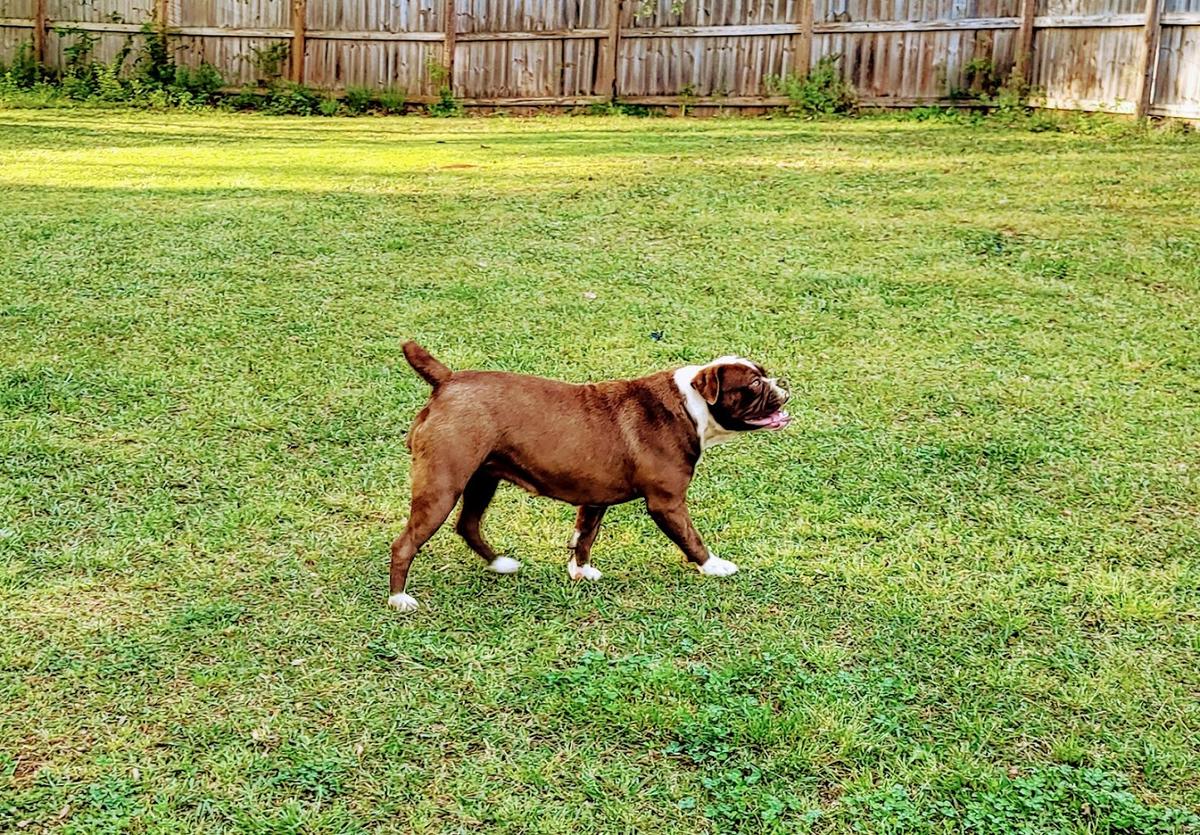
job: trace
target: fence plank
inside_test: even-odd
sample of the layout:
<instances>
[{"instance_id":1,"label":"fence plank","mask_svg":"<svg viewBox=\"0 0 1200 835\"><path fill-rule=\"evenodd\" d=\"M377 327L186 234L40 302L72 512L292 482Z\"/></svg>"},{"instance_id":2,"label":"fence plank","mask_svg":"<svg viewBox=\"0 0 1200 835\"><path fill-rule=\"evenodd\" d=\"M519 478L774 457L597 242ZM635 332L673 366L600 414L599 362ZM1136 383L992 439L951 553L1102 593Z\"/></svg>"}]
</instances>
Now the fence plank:
<instances>
[{"instance_id":1,"label":"fence plank","mask_svg":"<svg viewBox=\"0 0 1200 835\"><path fill-rule=\"evenodd\" d=\"M558 29L556 30L542 30L527 32L482 32L460 33L455 36L457 42L508 41L531 40L595 39L608 37L612 34L609 29Z\"/></svg>"},{"instance_id":2,"label":"fence plank","mask_svg":"<svg viewBox=\"0 0 1200 835\"><path fill-rule=\"evenodd\" d=\"M446 76L446 82L453 90L454 80L454 66L456 46L457 18L455 0L444 0L443 5L444 48L442 55L442 63Z\"/></svg>"},{"instance_id":3,"label":"fence plank","mask_svg":"<svg viewBox=\"0 0 1200 835\"><path fill-rule=\"evenodd\" d=\"M306 30L306 40L342 40L365 41L398 42L433 42L442 43L445 39L445 35L441 32L415 31L403 32L367 31L314 30ZM219 35L223 32L227 33L231 30L207 29L203 34L210 35ZM468 40L469 36L459 36L459 40ZM189 31L185 28L179 31L186 33Z\"/></svg>"},{"instance_id":4,"label":"fence plank","mask_svg":"<svg viewBox=\"0 0 1200 835\"><path fill-rule=\"evenodd\" d=\"M1021 16L1021 22L1015 56L1014 75L1022 79L1027 85L1031 80L1031 72L1034 41L1034 31L1037 0L1023 0Z\"/></svg>"},{"instance_id":5,"label":"fence plank","mask_svg":"<svg viewBox=\"0 0 1200 835\"><path fill-rule=\"evenodd\" d=\"M290 55L291 78L293 82L299 84L304 82L305 72L306 34L307 0L292 0L291 10L293 31Z\"/></svg>"},{"instance_id":6,"label":"fence plank","mask_svg":"<svg viewBox=\"0 0 1200 835\"><path fill-rule=\"evenodd\" d=\"M608 5L609 24L603 35L605 39L605 50L599 53L594 90L597 94L610 100L617 97L617 68L619 59L621 11L621 0L609 0Z\"/></svg>"},{"instance_id":7,"label":"fence plank","mask_svg":"<svg viewBox=\"0 0 1200 835\"><path fill-rule=\"evenodd\" d=\"M1100 14L1098 15L1039 16L1034 19L1036 28L1118 28L1141 27L1145 24L1145 16L1141 14Z\"/></svg>"},{"instance_id":8,"label":"fence plank","mask_svg":"<svg viewBox=\"0 0 1200 835\"><path fill-rule=\"evenodd\" d=\"M793 74L799 77L807 77L811 67L812 46L814 30L814 10L815 0L796 0L799 14L799 19L798 23L800 30L793 43L794 63L795 67Z\"/></svg>"},{"instance_id":9,"label":"fence plank","mask_svg":"<svg viewBox=\"0 0 1200 835\"><path fill-rule=\"evenodd\" d=\"M1135 116L1140 119L1147 117L1153 99L1155 74L1158 62L1158 55L1161 32L1160 18L1162 13L1163 0L1146 0L1146 9L1140 89Z\"/></svg>"},{"instance_id":10,"label":"fence plank","mask_svg":"<svg viewBox=\"0 0 1200 835\"><path fill-rule=\"evenodd\" d=\"M46 41L47 19L46 10L47 0L35 0L32 42L33 58L40 65L44 65L46 61Z\"/></svg>"}]
</instances>

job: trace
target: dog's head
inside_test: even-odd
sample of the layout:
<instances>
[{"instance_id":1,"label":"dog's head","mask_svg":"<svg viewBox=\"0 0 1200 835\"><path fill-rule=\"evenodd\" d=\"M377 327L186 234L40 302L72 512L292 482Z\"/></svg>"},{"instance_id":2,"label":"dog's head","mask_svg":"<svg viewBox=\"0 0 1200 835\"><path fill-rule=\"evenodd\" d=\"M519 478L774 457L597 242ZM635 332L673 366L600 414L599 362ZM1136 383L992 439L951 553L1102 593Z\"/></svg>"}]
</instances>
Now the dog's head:
<instances>
[{"instance_id":1,"label":"dog's head","mask_svg":"<svg viewBox=\"0 0 1200 835\"><path fill-rule=\"evenodd\" d=\"M749 431L761 429L783 429L790 421L790 416L781 409L791 396L778 383L776 379L769 377L763 367L751 361L737 357L723 357L699 369L691 384L704 400L713 419L724 429L734 431Z\"/></svg>"}]
</instances>

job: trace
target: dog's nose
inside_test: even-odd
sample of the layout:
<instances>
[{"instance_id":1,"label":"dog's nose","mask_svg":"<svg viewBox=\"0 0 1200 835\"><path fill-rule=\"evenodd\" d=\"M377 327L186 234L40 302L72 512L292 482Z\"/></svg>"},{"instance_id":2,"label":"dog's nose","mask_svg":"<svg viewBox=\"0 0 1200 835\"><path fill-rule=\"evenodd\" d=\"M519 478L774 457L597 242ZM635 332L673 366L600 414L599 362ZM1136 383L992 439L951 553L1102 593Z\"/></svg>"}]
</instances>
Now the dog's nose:
<instances>
[{"instance_id":1,"label":"dog's nose","mask_svg":"<svg viewBox=\"0 0 1200 835\"><path fill-rule=\"evenodd\" d=\"M787 381L782 379L775 378L770 381L775 391L782 399L782 403L787 403L791 396Z\"/></svg>"}]
</instances>

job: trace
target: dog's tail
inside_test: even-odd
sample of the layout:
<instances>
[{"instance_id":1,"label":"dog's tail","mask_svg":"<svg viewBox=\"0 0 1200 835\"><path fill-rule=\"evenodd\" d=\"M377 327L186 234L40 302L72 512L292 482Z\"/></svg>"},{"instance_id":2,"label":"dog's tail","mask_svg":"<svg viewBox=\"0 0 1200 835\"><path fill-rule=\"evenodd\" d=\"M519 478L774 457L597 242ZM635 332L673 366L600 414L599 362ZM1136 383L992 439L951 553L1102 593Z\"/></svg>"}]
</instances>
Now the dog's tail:
<instances>
[{"instance_id":1,"label":"dog's tail","mask_svg":"<svg viewBox=\"0 0 1200 835\"><path fill-rule=\"evenodd\" d=\"M418 343L410 340L403 344L403 351L407 360L414 370L427 382L436 389L450 378L452 371L434 357Z\"/></svg>"}]
</instances>

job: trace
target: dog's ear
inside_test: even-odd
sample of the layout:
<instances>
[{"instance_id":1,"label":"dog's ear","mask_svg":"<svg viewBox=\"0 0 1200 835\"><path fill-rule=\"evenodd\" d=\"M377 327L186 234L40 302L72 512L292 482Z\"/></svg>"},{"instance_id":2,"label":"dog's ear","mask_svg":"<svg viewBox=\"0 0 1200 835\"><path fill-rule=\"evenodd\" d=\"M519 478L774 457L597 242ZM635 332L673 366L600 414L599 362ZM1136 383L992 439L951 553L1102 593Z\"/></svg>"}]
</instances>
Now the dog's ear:
<instances>
[{"instance_id":1,"label":"dog's ear","mask_svg":"<svg viewBox=\"0 0 1200 835\"><path fill-rule=\"evenodd\" d=\"M716 403L720 392L719 366L707 366L697 373L691 385L703 398L707 404L712 405Z\"/></svg>"}]
</instances>

